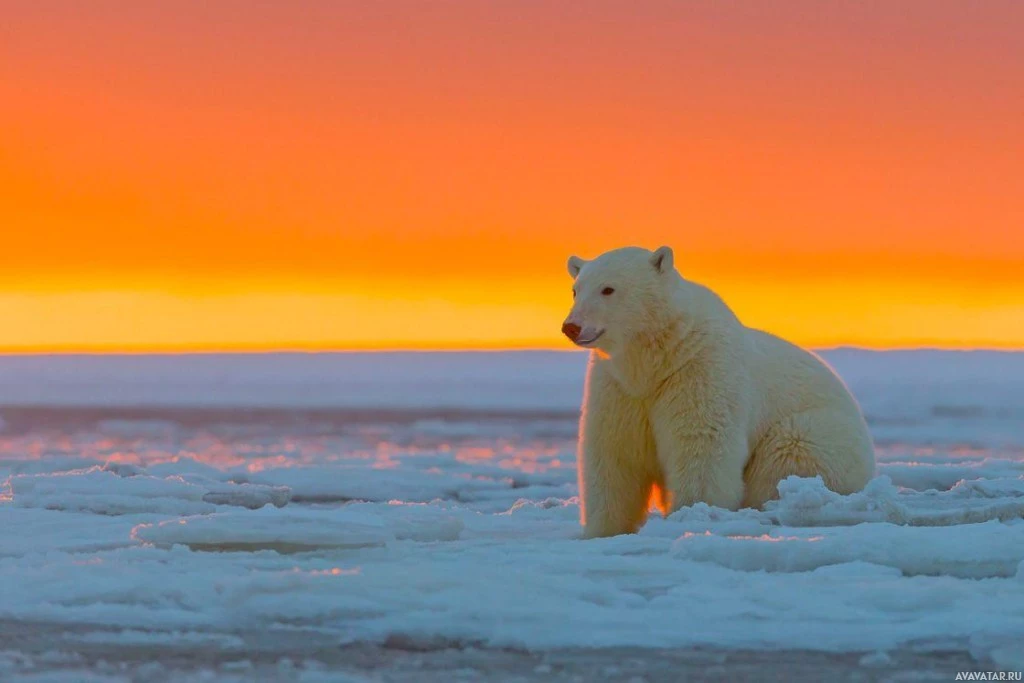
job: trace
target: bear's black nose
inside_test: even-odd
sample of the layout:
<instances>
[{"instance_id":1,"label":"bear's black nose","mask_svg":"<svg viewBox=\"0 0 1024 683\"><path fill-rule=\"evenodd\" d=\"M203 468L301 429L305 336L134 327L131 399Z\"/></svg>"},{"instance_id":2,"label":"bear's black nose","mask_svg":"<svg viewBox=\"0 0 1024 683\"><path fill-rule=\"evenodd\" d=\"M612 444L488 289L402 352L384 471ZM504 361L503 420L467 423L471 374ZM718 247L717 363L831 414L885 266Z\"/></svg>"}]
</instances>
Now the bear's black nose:
<instances>
[{"instance_id":1,"label":"bear's black nose","mask_svg":"<svg viewBox=\"0 0 1024 683\"><path fill-rule=\"evenodd\" d=\"M578 340L581 330L580 326L573 323L565 322L562 327L562 332L574 343Z\"/></svg>"}]
</instances>

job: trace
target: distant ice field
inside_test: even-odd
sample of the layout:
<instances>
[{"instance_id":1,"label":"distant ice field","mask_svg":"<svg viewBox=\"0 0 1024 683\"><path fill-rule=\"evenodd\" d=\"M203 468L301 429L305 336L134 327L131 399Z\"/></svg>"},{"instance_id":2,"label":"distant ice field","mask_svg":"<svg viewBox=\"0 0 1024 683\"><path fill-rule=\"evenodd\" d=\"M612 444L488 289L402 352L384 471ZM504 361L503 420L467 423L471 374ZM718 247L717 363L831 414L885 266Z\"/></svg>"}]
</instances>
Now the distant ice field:
<instances>
[{"instance_id":1,"label":"distant ice field","mask_svg":"<svg viewBox=\"0 0 1024 683\"><path fill-rule=\"evenodd\" d=\"M117 638L163 645L238 648L240 631L307 633L345 643L467 644L538 651L577 647L792 649L873 653L904 647L964 650L986 667L1024 669L1024 353L872 352L844 349L821 353L845 380L863 406L878 448L878 476L864 492L848 496L833 495L816 480L789 479L768 509L732 512L699 505L650 521L637 536L579 541L575 443L585 355L553 352L60 357L0 357L0 622L66 624L82 639ZM0 670L29 674L47 663L0 648Z\"/></svg>"},{"instance_id":2,"label":"distant ice field","mask_svg":"<svg viewBox=\"0 0 1024 683\"><path fill-rule=\"evenodd\" d=\"M324 421L408 420L425 417L472 420L500 417L573 418L578 411L586 360L583 352L523 352L459 353L235 354L136 356L0 356L0 412L8 423L41 426L49 419L87 422L109 416L147 419L176 418L187 423L218 421L296 422L304 417ZM850 348L819 352L855 392L879 442L895 441L1019 445L1019 425L1024 419L1024 353L998 352L903 351L875 352ZM31 409L62 408L58 412Z\"/></svg>"}]
</instances>

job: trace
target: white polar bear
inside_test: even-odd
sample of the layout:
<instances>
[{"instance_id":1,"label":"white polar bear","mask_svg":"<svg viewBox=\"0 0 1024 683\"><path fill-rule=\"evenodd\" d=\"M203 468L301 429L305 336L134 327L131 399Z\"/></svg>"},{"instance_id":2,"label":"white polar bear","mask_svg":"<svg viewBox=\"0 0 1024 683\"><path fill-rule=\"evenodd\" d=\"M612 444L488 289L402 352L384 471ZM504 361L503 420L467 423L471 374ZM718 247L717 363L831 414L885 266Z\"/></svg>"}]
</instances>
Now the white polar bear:
<instances>
[{"instance_id":1,"label":"white polar bear","mask_svg":"<svg viewBox=\"0 0 1024 683\"><path fill-rule=\"evenodd\" d=\"M843 383L820 358L770 334L745 327L715 293L683 278L674 270L672 249L663 246L654 252L638 248L617 249L588 262L574 256L568 262L575 302L562 330L577 346L592 349L584 394L579 443L581 518L586 538L635 532L643 524L652 499L664 514L701 501L724 508L759 507L777 495L777 484L789 475L820 476L831 490L845 494L862 489L875 472L874 450L861 410Z\"/></svg>"}]
</instances>

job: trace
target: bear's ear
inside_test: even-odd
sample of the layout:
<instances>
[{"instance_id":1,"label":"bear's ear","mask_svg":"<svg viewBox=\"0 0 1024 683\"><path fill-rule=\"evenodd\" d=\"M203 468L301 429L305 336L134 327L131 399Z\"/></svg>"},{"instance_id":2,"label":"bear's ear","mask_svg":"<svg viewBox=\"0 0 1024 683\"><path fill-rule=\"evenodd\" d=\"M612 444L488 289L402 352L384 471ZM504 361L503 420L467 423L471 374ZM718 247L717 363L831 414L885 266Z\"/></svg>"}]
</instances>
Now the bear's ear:
<instances>
[{"instance_id":1,"label":"bear's ear","mask_svg":"<svg viewBox=\"0 0 1024 683\"><path fill-rule=\"evenodd\" d=\"M660 272L664 273L673 269L673 252L671 248L667 246L662 246L654 251L650 259L651 264Z\"/></svg>"},{"instance_id":2,"label":"bear's ear","mask_svg":"<svg viewBox=\"0 0 1024 683\"><path fill-rule=\"evenodd\" d=\"M582 268L587 262L583 259L577 256L573 255L568 260L567 266L569 274L574 278L576 278Z\"/></svg>"}]
</instances>

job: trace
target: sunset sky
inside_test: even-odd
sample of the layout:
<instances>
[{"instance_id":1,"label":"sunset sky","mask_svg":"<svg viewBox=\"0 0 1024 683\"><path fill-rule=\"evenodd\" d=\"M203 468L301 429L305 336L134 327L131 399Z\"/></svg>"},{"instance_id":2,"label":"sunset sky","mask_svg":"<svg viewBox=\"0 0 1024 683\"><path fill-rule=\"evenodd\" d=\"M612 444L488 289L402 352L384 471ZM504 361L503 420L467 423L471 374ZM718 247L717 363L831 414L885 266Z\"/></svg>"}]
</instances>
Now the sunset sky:
<instances>
[{"instance_id":1,"label":"sunset sky","mask_svg":"<svg viewBox=\"0 0 1024 683\"><path fill-rule=\"evenodd\" d=\"M0 351L568 347L558 330L572 299L564 261L628 244L674 246L679 271L718 290L744 321L810 345L1024 347L1024 1L973 2L489 2L51 1L4 1L0 28Z\"/></svg>"}]
</instances>

